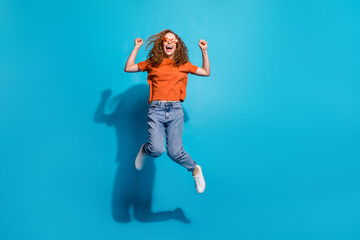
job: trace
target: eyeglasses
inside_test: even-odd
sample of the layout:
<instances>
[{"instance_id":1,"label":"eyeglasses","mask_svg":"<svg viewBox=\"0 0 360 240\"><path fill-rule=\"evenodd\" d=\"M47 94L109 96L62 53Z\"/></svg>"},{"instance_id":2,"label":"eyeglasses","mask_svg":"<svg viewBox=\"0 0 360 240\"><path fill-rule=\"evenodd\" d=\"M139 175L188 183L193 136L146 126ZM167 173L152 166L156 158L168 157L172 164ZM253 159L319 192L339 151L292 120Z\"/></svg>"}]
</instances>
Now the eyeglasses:
<instances>
[{"instance_id":1,"label":"eyeglasses","mask_svg":"<svg viewBox=\"0 0 360 240\"><path fill-rule=\"evenodd\" d=\"M176 44L178 41L177 39L173 39L165 38L164 37L163 42Z\"/></svg>"}]
</instances>

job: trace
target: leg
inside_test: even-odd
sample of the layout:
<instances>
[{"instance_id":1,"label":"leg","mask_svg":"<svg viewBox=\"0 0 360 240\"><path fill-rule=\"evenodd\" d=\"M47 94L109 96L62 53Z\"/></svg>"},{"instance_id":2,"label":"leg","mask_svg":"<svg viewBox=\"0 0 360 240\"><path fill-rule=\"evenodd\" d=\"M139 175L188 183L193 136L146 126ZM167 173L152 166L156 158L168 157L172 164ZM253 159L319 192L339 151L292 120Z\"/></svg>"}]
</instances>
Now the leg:
<instances>
[{"instance_id":1,"label":"leg","mask_svg":"<svg viewBox=\"0 0 360 240\"><path fill-rule=\"evenodd\" d=\"M148 118L148 120L149 142L144 146L144 152L148 155L152 157L157 157L161 156L161 154L165 152L165 129L164 124L159 121L160 117L160 112L156 112L156 108L151 107L149 111Z\"/></svg>"},{"instance_id":2,"label":"leg","mask_svg":"<svg viewBox=\"0 0 360 240\"><path fill-rule=\"evenodd\" d=\"M182 137L184 118L183 109L180 107L172 109L173 120L168 122L168 125L166 129L167 147L167 153L170 158L177 163L184 167L189 171L193 171L196 165L195 162L185 150L184 152Z\"/></svg>"}]
</instances>

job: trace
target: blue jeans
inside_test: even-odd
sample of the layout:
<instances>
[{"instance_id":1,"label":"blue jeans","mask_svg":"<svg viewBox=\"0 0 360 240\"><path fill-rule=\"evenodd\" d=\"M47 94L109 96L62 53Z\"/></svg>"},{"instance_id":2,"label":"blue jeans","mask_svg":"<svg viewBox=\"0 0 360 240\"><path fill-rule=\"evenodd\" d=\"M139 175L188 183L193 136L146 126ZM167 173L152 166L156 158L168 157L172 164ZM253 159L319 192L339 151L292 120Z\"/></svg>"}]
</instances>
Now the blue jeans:
<instances>
[{"instance_id":1,"label":"blue jeans","mask_svg":"<svg viewBox=\"0 0 360 240\"><path fill-rule=\"evenodd\" d=\"M149 142L144 145L144 152L152 157L158 157L165 152L165 135L166 137L166 141L167 155L174 161L184 167L189 171L191 171L195 168L196 164L194 160L190 156L183 148L182 137L184 118L184 114L181 103L178 101L160 102L162 101L152 101L149 106L148 119Z\"/></svg>"}]
</instances>

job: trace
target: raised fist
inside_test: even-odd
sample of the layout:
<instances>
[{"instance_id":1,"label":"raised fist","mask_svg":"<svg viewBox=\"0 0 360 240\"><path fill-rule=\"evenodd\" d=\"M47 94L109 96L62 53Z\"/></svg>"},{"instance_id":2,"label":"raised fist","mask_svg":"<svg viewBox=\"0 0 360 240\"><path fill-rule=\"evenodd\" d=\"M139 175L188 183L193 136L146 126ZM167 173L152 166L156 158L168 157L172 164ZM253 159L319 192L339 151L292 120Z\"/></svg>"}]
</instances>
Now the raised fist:
<instances>
[{"instance_id":1,"label":"raised fist","mask_svg":"<svg viewBox=\"0 0 360 240\"><path fill-rule=\"evenodd\" d=\"M202 50L207 50L207 42L205 40L201 39L200 41L199 39L199 46L201 49Z\"/></svg>"},{"instance_id":2,"label":"raised fist","mask_svg":"<svg viewBox=\"0 0 360 240\"><path fill-rule=\"evenodd\" d=\"M135 47L136 47L140 48L143 43L143 40L140 38L136 38L135 41Z\"/></svg>"}]
</instances>

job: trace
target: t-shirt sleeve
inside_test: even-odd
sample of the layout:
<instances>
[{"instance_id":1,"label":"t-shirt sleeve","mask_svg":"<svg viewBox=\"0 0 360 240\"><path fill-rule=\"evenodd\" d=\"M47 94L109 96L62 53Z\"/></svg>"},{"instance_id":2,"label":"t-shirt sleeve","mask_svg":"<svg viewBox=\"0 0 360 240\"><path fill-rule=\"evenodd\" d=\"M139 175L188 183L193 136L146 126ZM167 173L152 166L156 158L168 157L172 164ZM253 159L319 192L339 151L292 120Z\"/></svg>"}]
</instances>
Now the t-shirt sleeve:
<instances>
[{"instance_id":1,"label":"t-shirt sleeve","mask_svg":"<svg viewBox=\"0 0 360 240\"><path fill-rule=\"evenodd\" d=\"M187 65L188 71L189 73L193 74L197 71L198 67L197 66L192 64L191 62L187 62L188 67Z\"/></svg>"},{"instance_id":2,"label":"t-shirt sleeve","mask_svg":"<svg viewBox=\"0 0 360 240\"><path fill-rule=\"evenodd\" d=\"M149 62L150 61L146 60L138 63L137 64L139 68L139 70L143 72L147 70L149 63Z\"/></svg>"}]
</instances>

